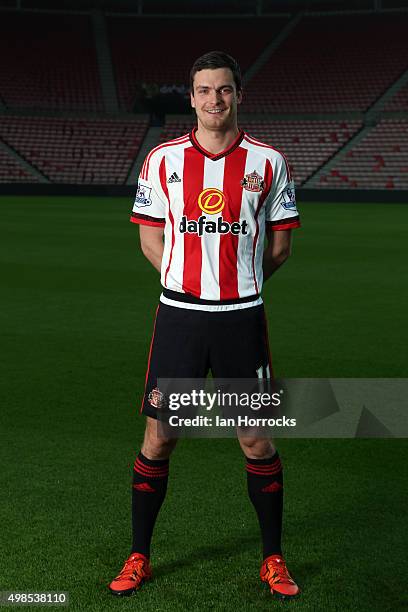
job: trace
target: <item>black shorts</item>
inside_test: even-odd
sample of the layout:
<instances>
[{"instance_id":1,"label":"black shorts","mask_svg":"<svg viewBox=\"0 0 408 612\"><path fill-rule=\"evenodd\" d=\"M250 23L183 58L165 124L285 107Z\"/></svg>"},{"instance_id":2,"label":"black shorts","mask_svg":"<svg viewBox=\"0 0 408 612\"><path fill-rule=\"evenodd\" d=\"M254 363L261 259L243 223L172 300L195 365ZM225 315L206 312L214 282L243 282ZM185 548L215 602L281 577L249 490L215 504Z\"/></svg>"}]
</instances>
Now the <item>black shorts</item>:
<instances>
[{"instance_id":1,"label":"black shorts","mask_svg":"<svg viewBox=\"0 0 408 612\"><path fill-rule=\"evenodd\" d=\"M141 413L157 419L153 390L157 388L157 378L205 378L211 369L213 378L260 378L260 371L265 379L272 375L272 368L270 356L266 318L263 304L243 309L218 312L212 312L175 307L160 303L157 311L149 357L144 395L142 403Z\"/></svg>"}]
</instances>

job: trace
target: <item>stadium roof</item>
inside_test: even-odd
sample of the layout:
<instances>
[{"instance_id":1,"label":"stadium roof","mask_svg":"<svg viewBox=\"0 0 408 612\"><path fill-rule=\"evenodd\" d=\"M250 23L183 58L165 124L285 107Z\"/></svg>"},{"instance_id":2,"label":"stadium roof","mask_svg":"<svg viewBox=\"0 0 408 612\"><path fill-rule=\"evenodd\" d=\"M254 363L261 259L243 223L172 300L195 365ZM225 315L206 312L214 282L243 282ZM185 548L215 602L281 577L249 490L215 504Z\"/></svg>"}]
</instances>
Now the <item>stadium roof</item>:
<instances>
[{"instance_id":1,"label":"stadium roof","mask_svg":"<svg viewBox=\"0 0 408 612\"><path fill-rule=\"evenodd\" d=\"M327 11L373 9L385 9L400 8L406 5L406 0L242 0L238 2L234 0L172 0L171 4L166 0L58 0L58 3L53 0L0 0L0 8L37 9L46 9L54 11L79 10L89 10L98 9L116 13L127 12L139 14L173 14L196 15L224 14L241 15L250 14L255 15L279 13L290 13L300 11Z\"/></svg>"}]
</instances>

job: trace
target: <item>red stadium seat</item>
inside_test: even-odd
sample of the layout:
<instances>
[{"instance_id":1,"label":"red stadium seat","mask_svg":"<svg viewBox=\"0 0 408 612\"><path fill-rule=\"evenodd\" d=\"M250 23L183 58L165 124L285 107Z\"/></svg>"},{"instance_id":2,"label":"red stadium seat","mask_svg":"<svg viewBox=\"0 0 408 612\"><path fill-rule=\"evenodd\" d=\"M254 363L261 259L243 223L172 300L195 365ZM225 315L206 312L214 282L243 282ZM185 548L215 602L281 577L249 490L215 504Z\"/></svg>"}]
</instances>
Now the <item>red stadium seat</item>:
<instances>
[{"instance_id":1,"label":"red stadium seat","mask_svg":"<svg viewBox=\"0 0 408 612\"><path fill-rule=\"evenodd\" d=\"M356 15L309 16L302 19L283 44L277 48L267 63L248 84L243 108L248 112L331 112L365 110L402 74L408 63L408 47L406 43L406 33L408 29L408 15L404 14ZM400 110L407 109L408 96L406 91L394 102ZM378 44L379 40L387 42L383 44Z\"/></svg>"},{"instance_id":2,"label":"red stadium seat","mask_svg":"<svg viewBox=\"0 0 408 612\"><path fill-rule=\"evenodd\" d=\"M35 108L43 110L57 110L102 111L103 108L93 35L89 16L64 14L63 16L44 13L2 13L0 23L0 54L2 58L7 57L7 62L3 62L0 74L0 88L1 96L6 105L12 108Z\"/></svg>"},{"instance_id":3,"label":"red stadium seat","mask_svg":"<svg viewBox=\"0 0 408 612\"><path fill-rule=\"evenodd\" d=\"M49 117L4 116L0 115L0 137L17 151L52 182L67 183L112 184L124 184L143 140L148 124L147 119L85 119ZM1 182L8 182L2 173Z\"/></svg>"},{"instance_id":4,"label":"red stadium seat","mask_svg":"<svg viewBox=\"0 0 408 612\"><path fill-rule=\"evenodd\" d=\"M28 172L17 160L4 150L0 148L0 183L36 183L40 180L36 176Z\"/></svg>"},{"instance_id":5,"label":"red stadium seat","mask_svg":"<svg viewBox=\"0 0 408 612\"><path fill-rule=\"evenodd\" d=\"M408 154L408 120L394 119L383 119L346 155L336 163L336 169L326 173L319 179L328 187L338 188L343 186L352 187L360 187L380 189L408 189L408 176L404 171ZM347 186L339 184L338 179L344 172L350 178L350 182Z\"/></svg>"}]
</instances>

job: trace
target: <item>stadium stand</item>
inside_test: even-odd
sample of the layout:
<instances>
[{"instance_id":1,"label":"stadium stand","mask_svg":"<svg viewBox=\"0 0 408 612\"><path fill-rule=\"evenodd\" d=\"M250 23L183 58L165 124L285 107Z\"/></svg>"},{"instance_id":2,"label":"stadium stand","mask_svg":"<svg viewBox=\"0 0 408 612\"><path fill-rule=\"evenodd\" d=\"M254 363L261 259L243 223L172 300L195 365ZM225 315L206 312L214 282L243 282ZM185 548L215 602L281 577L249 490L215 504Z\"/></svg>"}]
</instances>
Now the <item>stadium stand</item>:
<instances>
[{"instance_id":1,"label":"stadium stand","mask_svg":"<svg viewBox=\"0 0 408 612\"><path fill-rule=\"evenodd\" d=\"M0 138L16 151L52 182L57 183L92 184L124 184L145 134L148 123L147 118L137 119L85 119L50 117L40 117L0 116Z\"/></svg>"},{"instance_id":2,"label":"stadium stand","mask_svg":"<svg viewBox=\"0 0 408 612\"><path fill-rule=\"evenodd\" d=\"M161 125L165 112L168 116L160 140L167 140L187 132L193 124L193 116L185 115L178 119L168 114L189 111L185 96L179 90L172 108L172 85L188 86L188 73L193 60L211 47L220 47L236 57L250 80L245 84L240 123L252 136L275 146L288 156L297 185L308 188L407 189L408 165L407 120L395 118L408 109L408 84L390 98L408 67L408 13L367 12L363 14L303 15L298 22L289 16L228 18L200 17L191 22L191 18L176 18L99 15L106 28L115 78L109 81L114 92L116 88L121 110L113 109L111 115L105 114L100 80L106 72L102 60L98 68L93 22L98 14L30 12L10 10L0 12L0 137L40 174L31 176L24 162L20 164L5 148L0 150L0 183L30 183L47 182L63 184L125 185L131 170L137 171L138 155L149 127ZM157 127L153 127L143 146L153 146L157 141ZM273 50L270 44L281 32L285 25L287 37ZM380 123L368 133L360 132L364 122L369 125L381 118ZM347 152L341 151L357 133L360 140ZM128 112L150 112L150 118ZM137 104L138 99L146 101L150 94L150 104ZM380 99L388 91L387 103ZM158 86L165 86L158 96Z\"/></svg>"},{"instance_id":3,"label":"stadium stand","mask_svg":"<svg viewBox=\"0 0 408 612\"><path fill-rule=\"evenodd\" d=\"M2 12L0 22L0 89L1 97L5 105L12 109L23 108L48 110L102 111L103 107L90 17L85 15L62 15L29 13Z\"/></svg>"},{"instance_id":4,"label":"stadium stand","mask_svg":"<svg viewBox=\"0 0 408 612\"><path fill-rule=\"evenodd\" d=\"M398 91L385 105L383 110L388 111L397 111L408 112L408 83Z\"/></svg>"},{"instance_id":5,"label":"stadium stand","mask_svg":"<svg viewBox=\"0 0 408 612\"><path fill-rule=\"evenodd\" d=\"M248 84L243 108L245 112L286 113L364 111L404 72L408 65L408 46L405 41L408 28L408 14L357 15L310 17L303 18L290 35L273 54L270 59Z\"/></svg>"},{"instance_id":6,"label":"stadium stand","mask_svg":"<svg viewBox=\"0 0 408 612\"><path fill-rule=\"evenodd\" d=\"M408 120L398 119L383 119L369 132L367 136L341 157L336 165L327 173L322 174L319 180L321 187L337 188L384 189L408 189Z\"/></svg>"},{"instance_id":7,"label":"stadium stand","mask_svg":"<svg viewBox=\"0 0 408 612\"><path fill-rule=\"evenodd\" d=\"M361 127L361 121L356 120L348 121L324 120L293 120L271 121L263 119L259 120L247 118L241 120L241 125L251 136L276 147L288 156L293 176L298 186L302 185L317 169L337 152ZM160 141L171 139L186 133L193 125L192 120L174 119L168 119Z\"/></svg>"},{"instance_id":8,"label":"stadium stand","mask_svg":"<svg viewBox=\"0 0 408 612\"><path fill-rule=\"evenodd\" d=\"M243 72L253 63L266 45L280 30L287 21L286 18L245 19L213 20L201 19L196 21L192 30L190 20L175 19L169 24L169 19L143 19L116 17L109 17L108 22L109 37L120 103L124 110L132 110L139 86L143 82L161 85L189 85L188 76L192 61L213 46L221 48L237 58ZM162 52L167 49L171 63ZM246 40L250 37L250 44L242 44ZM154 42L160 40L160 46Z\"/></svg>"},{"instance_id":9,"label":"stadium stand","mask_svg":"<svg viewBox=\"0 0 408 612\"><path fill-rule=\"evenodd\" d=\"M31 174L24 169L21 164L19 164L17 160L4 150L0 148L0 183L37 183L38 179L36 176Z\"/></svg>"}]
</instances>

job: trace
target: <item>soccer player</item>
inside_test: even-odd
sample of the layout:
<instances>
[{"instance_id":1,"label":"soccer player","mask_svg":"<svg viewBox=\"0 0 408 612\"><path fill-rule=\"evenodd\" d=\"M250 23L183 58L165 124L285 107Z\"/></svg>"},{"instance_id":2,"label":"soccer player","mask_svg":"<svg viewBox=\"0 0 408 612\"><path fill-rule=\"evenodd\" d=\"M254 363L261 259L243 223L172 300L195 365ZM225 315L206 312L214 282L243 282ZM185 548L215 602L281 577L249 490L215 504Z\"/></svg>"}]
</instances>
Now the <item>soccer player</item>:
<instances>
[{"instance_id":1,"label":"soccer player","mask_svg":"<svg viewBox=\"0 0 408 612\"><path fill-rule=\"evenodd\" d=\"M191 70L191 104L196 113L198 125L189 134L157 146L148 155L141 170L131 220L140 226L141 247L144 254L161 275L163 289L157 311L150 350L142 412L147 417L144 441L133 470L132 507L133 542L131 552L121 572L109 585L110 591L117 596L132 595L151 576L150 545L154 525L166 494L170 456L176 440L157 435L157 417L160 395L157 378L205 378L210 368L214 378L257 378L260 371L266 374L271 368L266 322L261 293L262 285L284 262L290 254L292 229L300 225L289 167L283 155L275 149L253 138L237 126L237 107L242 101L241 75L237 62L226 53L215 51L198 58ZM259 575L276 597L287 598L298 596L299 588L289 573L282 553L281 540L283 501L282 465L278 454L270 439L245 436L240 433L239 442L245 457L249 497L258 516L264 557Z\"/></svg>"}]
</instances>

